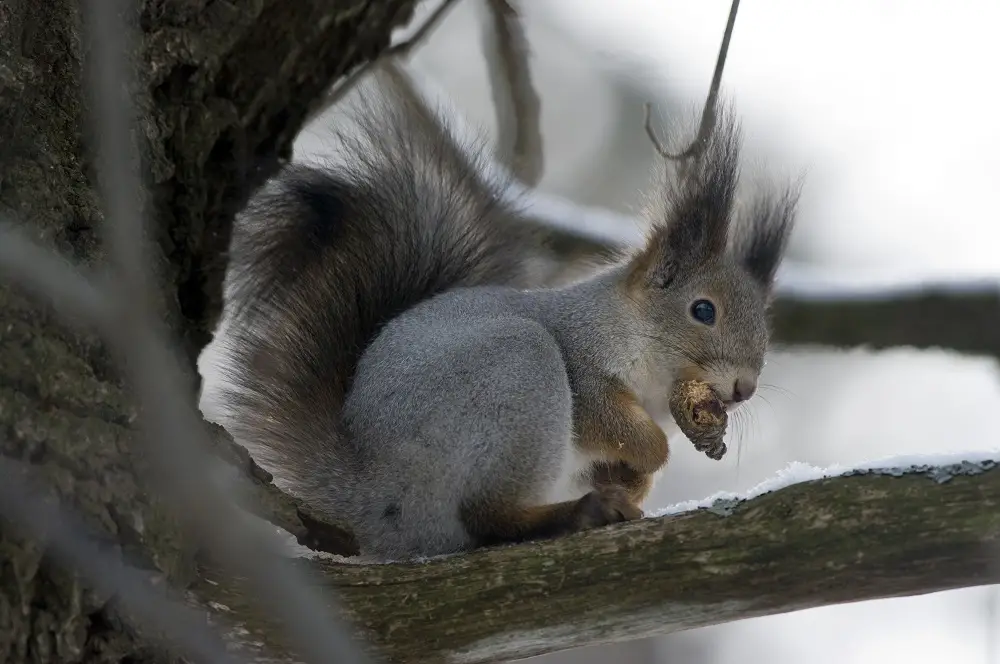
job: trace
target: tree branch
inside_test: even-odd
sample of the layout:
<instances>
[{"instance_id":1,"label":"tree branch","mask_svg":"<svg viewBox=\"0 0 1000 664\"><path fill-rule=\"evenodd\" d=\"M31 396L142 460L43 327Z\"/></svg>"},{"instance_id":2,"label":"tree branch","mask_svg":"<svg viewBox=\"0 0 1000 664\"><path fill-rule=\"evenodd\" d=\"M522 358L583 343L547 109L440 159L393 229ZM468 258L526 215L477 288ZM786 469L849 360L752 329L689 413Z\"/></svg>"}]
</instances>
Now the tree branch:
<instances>
[{"instance_id":1,"label":"tree branch","mask_svg":"<svg viewBox=\"0 0 1000 664\"><path fill-rule=\"evenodd\" d=\"M649 102L644 105L644 128L656 152L664 159L670 161L682 161L701 156L715 128L718 116L718 97L725 64L739 6L739 0L732 0L726 27L717 57L715 68L696 137L687 148L676 154L671 154L661 143L652 125L652 106Z\"/></svg>"},{"instance_id":2,"label":"tree branch","mask_svg":"<svg viewBox=\"0 0 1000 664\"><path fill-rule=\"evenodd\" d=\"M965 290L948 289L933 285L908 293L889 292L860 299L848 295L817 298L791 294L779 298L774 307L775 339L789 345L821 345L831 347L868 347L876 349L905 346L923 349L940 348L1000 358L1000 286L971 286Z\"/></svg>"},{"instance_id":3,"label":"tree branch","mask_svg":"<svg viewBox=\"0 0 1000 664\"><path fill-rule=\"evenodd\" d=\"M541 102L532 82L529 61L529 51L520 16L510 0L487 0L486 5L491 19L482 35L498 128L498 156L521 182L529 186L535 186L541 178L544 167L542 140L540 125Z\"/></svg>"},{"instance_id":4,"label":"tree branch","mask_svg":"<svg viewBox=\"0 0 1000 664\"><path fill-rule=\"evenodd\" d=\"M887 281L883 274L873 274L869 285L858 274L844 275L829 271L820 272L786 261L779 271L774 316L774 341L790 345L815 345L842 348L866 346L877 349L894 347L939 348L1000 358L1000 280L925 280L909 277L893 277ZM572 270L572 266L636 247L643 239L644 221L610 211L578 205L565 199L524 188L517 188L511 193L522 198L528 222L545 229L553 256Z\"/></svg>"},{"instance_id":5,"label":"tree branch","mask_svg":"<svg viewBox=\"0 0 1000 664\"><path fill-rule=\"evenodd\" d=\"M456 3L456 0L441 0L439 5L411 36L395 44L390 45L376 58L366 61L342 79L324 95L321 101L305 120L303 126L307 125L336 104L358 84L360 80L380 65L398 58L405 59L411 51L425 41L440 24Z\"/></svg>"},{"instance_id":6,"label":"tree branch","mask_svg":"<svg viewBox=\"0 0 1000 664\"><path fill-rule=\"evenodd\" d=\"M414 563L366 566L313 561L325 584L336 593L349 616L392 663L497 662L580 646L633 639L732 621L854 601L913 595L1000 582L997 546L1000 530L1000 469L993 461L946 466L875 470L801 483L745 501L718 501L710 508L604 528L541 543L490 549ZM253 609L253 602L212 568L203 568L199 597L227 606L226 616L249 631L251 639L281 646L279 629Z\"/></svg>"}]
</instances>

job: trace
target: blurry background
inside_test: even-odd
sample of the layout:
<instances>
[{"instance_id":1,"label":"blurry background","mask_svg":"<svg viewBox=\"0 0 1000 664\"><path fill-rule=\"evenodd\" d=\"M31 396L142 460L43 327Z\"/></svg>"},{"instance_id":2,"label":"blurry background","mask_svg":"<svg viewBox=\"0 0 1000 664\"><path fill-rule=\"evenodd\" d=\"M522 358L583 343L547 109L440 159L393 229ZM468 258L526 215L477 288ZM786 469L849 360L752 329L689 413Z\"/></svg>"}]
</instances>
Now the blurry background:
<instances>
[{"instance_id":1,"label":"blurry background","mask_svg":"<svg viewBox=\"0 0 1000 664\"><path fill-rule=\"evenodd\" d=\"M783 173L808 172L791 260L857 276L890 272L914 279L1000 277L1000 220L994 200L1000 192L1000 88L998 81L1000 5L996 0L842 0L836 3L798 0L747 0L740 8L723 81L744 122L747 156ZM546 169L540 189L580 203L634 213L654 155L643 129L643 101L653 101L662 122L689 121L701 110L729 9L729 0L521 0L520 6L533 56L532 73L541 100ZM959 406L989 413L1000 411L1000 375L996 361L946 352L898 350L884 352L801 350L773 353L761 380L767 387L748 405L751 415L729 438L741 451L711 462L687 444L674 442L672 462L646 506L647 511L721 490L741 492L795 461L849 464L901 453L1000 449L1000 430L993 419L983 431L955 433L947 414ZM541 663L608 661L735 664L932 662L1000 663L998 593L994 587L820 609L708 628L630 644L577 650L537 659ZM481 46L482 0L461 0L411 59L412 68L444 90L470 123L492 133L494 114ZM304 132L296 148L299 154L323 149L315 128ZM418 25L437 2L430 2L414 18ZM871 417L874 400L879 402L879 418Z\"/></svg>"}]
</instances>

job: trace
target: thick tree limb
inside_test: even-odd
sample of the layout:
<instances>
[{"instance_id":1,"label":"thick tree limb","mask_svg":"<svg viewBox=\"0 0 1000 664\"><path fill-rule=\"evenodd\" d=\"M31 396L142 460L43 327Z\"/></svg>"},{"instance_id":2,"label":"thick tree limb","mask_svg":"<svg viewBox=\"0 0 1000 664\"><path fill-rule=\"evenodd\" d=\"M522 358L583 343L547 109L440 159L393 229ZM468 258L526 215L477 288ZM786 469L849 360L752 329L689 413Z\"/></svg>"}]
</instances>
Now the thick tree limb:
<instances>
[{"instance_id":1,"label":"thick tree limb","mask_svg":"<svg viewBox=\"0 0 1000 664\"><path fill-rule=\"evenodd\" d=\"M807 296L789 295L779 299L774 307L776 339L790 345L821 345L840 348L858 346L880 349L904 346L926 349L943 348L965 353L987 355L1000 358L1000 287L971 287L964 291L934 288L903 294L888 292L880 296L860 299L847 297L835 298L828 297L812 299Z\"/></svg>"},{"instance_id":2,"label":"thick tree limb","mask_svg":"<svg viewBox=\"0 0 1000 664\"><path fill-rule=\"evenodd\" d=\"M480 551L418 563L365 566L312 561L355 621L391 662L499 662L572 647L644 637L749 618L847 602L919 594L1000 582L1000 469L994 461L950 466L874 471L801 483L747 501L717 503L710 509L640 521L545 542ZM252 603L208 566L195 592L205 600L223 604L226 616L249 630L252 639L274 644L278 630L251 608Z\"/></svg>"}]
</instances>

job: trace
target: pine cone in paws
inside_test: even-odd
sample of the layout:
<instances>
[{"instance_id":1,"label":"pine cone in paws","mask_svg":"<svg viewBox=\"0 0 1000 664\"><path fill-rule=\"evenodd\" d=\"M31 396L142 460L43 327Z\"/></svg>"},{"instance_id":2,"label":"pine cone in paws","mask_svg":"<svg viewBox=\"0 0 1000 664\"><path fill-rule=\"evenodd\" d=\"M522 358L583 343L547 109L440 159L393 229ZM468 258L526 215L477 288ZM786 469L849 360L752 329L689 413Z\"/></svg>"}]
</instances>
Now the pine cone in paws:
<instances>
[{"instance_id":1,"label":"pine cone in paws","mask_svg":"<svg viewBox=\"0 0 1000 664\"><path fill-rule=\"evenodd\" d=\"M692 442L697 450L704 452L708 457L717 460L721 460L727 450L723 437L726 431L728 420L726 408L722 401L708 383L695 380L676 381L669 402L670 411L681 430Z\"/></svg>"}]
</instances>

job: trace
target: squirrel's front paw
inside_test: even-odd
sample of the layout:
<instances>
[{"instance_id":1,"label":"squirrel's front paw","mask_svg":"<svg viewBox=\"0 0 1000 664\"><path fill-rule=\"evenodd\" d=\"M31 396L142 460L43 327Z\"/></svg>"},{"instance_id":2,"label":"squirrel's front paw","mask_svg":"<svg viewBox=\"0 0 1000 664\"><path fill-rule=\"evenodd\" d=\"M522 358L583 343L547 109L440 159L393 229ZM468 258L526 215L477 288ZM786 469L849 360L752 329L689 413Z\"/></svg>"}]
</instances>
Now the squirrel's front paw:
<instances>
[{"instance_id":1,"label":"squirrel's front paw","mask_svg":"<svg viewBox=\"0 0 1000 664\"><path fill-rule=\"evenodd\" d=\"M585 530L642 518L643 511L632 503L626 490L617 486L603 486L581 497L574 510L575 530Z\"/></svg>"}]
</instances>

